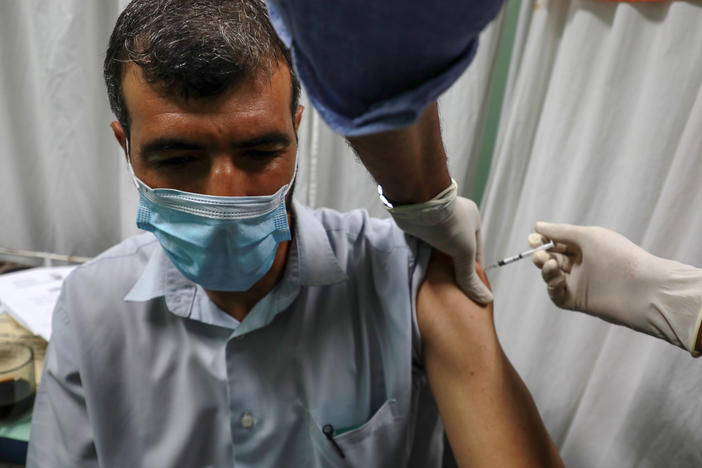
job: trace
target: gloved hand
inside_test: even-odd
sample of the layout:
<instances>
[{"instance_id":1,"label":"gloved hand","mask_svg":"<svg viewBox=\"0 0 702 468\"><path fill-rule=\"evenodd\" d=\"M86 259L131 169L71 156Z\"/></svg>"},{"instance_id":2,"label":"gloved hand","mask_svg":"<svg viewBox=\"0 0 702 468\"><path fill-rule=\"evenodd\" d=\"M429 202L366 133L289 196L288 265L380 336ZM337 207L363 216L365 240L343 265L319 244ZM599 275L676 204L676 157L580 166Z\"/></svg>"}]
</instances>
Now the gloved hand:
<instances>
[{"instance_id":1,"label":"gloved hand","mask_svg":"<svg viewBox=\"0 0 702 468\"><path fill-rule=\"evenodd\" d=\"M399 227L405 232L422 240L444 253L452 257L457 284L471 299L482 304L490 303L493 299L493 295L475 272L474 261L481 263L482 253L482 245L480 237L480 214L476 204L471 200L457 196L457 186L454 180L451 186L432 199L422 203L396 206L388 210Z\"/></svg>"},{"instance_id":2,"label":"gloved hand","mask_svg":"<svg viewBox=\"0 0 702 468\"><path fill-rule=\"evenodd\" d=\"M702 270L687 265L653 256L621 235L605 228L593 226L579 226L538 222L536 226L537 234L529 235L529 245L534 248L552 239L556 244L554 248L534 254L533 263L540 268L551 299L558 307L581 311L662 339L689 351L694 357L700 354L694 350L702 316Z\"/></svg>"}]
</instances>

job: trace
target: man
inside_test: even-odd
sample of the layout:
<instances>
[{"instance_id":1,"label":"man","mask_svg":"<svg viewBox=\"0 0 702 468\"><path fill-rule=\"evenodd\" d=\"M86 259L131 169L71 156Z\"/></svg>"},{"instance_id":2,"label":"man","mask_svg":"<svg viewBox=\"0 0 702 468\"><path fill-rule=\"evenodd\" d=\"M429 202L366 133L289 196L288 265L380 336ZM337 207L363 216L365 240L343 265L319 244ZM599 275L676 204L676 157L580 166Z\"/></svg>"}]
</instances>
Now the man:
<instances>
[{"instance_id":1,"label":"man","mask_svg":"<svg viewBox=\"0 0 702 468\"><path fill-rule=\"evenodd\" d=\"M391 221L371 220L360 210L343 215L329 210L311 210L290 200L296 172L296 132L302 113L289 55L269 24L264 4L256 0L222 2L215 0L135 0L120 15L108 45L105 74L111 105L119 121L110 124L128 159L140 197L137 224L149 233L130 238L77 269L66 281L54 314L52 337L34 412L27 466L77 467L322 466L439 466L442 454L442 427L424 369L423 345L438 358L426 360L433 381L453 388L476 376L475 372L453 374L463 355L460 336L424 341L421 334L450 328L444 314L426 314L418 321L414 301L431 252L428 246L403 234ZM494 411L497 421L515 421L514 428L524 441L511 456L536 460L559 460L532 404L526 398L527 416ZM486 378L473 382L506 398L525 394L525 388ZM438 393L440 406L475 413L464 393ZM476 432L476 423L462 417L449 436L462 446L458 431ZM485 391L484 410L504 400ZM505 367L501 366L483 365L482 377ZM442 296L430 289L427 310ZM476 334L495 336L487 321ZM477 460L473 443L464 459Z\"/></svg>"}]
</instances>

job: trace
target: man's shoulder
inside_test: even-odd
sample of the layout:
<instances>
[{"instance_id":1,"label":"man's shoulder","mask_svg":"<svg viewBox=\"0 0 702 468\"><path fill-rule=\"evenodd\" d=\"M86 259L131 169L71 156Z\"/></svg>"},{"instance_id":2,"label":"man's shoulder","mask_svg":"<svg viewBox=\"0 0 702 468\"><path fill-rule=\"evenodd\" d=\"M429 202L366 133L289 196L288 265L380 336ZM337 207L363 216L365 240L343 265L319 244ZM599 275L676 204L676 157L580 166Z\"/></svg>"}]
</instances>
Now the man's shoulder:
<instances>
[{"instance_id":1,"label":"man's shoulder","mask_svg":"<svg viewBox=\"0 0 702 468\"><path fill-rule=\"evenodd\" d=\"M106 250L88 262L79 266L66 278L64 286L71 288L79 287L83 289L90 289L102 284L106 287L119 289L121 285L125 287L131 287L149 260L154 251L158 246L158 242L151 232L132 236Z\"/></svg>"},{"instance_id":2,"label":"man's shoulder","mask_svg":"<svg viewBox=\"0 0 702 468\"><path fill-rule=\"evenodd\" d=\"M356 245L364 244L381 251L389 251L399 248L412 248L413 241L408 239L391 218L382 219L371 217L365 209L356 209L346 212L341 212L328 208L321 208L313 209L307 208L309 212L322 226L333 247L342 244Z\"/></svg>"}]
</instances>

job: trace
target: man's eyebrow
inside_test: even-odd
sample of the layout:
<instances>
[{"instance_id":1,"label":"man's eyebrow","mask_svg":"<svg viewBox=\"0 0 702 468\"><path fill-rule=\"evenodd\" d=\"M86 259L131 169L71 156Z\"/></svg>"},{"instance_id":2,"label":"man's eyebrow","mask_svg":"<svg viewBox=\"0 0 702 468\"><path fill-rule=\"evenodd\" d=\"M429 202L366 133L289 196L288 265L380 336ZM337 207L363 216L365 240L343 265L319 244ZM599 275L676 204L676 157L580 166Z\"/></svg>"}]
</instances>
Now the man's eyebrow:
<instances>
[{"instance_id":1,"label":"man's eyebrow","mask_svg":"<svg viewBox=\"0 0 702 468\"><path fill-rule=\"evenodd\" d=\"M199 150L204 148L203 146L195 143L175 138L158 138L160 139L153 140L145 144L141 149L141 158L148 159L155 156L161 152L173 150Z\"/></svg>"},{"instance_id":2,"label":"man's eyebrow","mask_svg":"<svg viewBox=\"0 0 702 468\"><path fill-rule=\"evenodd\" d=\"M235 143L234 146L238 148L247 148L259 146L286 146L290 145L291 141L290 137L287 134L279 132L269 132L252 138Z\"/></svg>"},{"instance_id":3,"label":"man's eyebrow","mask_svg":"<svg viewBox=\"0 0 702 468\"><path fill-rule=\"evenodd\" d=\"M149 142L142 146L140 154L142 159L147 160L158 155L158 154L166 151L181 150L202 150L206 146L177 138L159 138ZM269 132L246 140L235 142L232 146L238 148L249 148L259 146L290 146L291 140L287 134L280 132Z\"/></svg>"}]
</instances>

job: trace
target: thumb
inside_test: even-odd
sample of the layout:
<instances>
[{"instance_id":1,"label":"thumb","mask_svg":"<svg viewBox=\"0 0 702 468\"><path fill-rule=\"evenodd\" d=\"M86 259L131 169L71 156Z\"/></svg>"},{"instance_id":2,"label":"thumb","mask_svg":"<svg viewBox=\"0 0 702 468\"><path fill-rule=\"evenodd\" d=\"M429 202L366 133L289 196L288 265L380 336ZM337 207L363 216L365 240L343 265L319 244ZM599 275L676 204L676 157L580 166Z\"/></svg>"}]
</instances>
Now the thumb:
<instances>
[{"instance_id":1,"label":"thumb","mask_svg":"<svg viewBox=\"0 0 702 468\"><path fill-rule=\"evenodd\" d=\"M541 235L537 233L529 233L527 241L530 248L536 248L548 242L548 240L546 239Z\"/></svg>"},{"instance_id":2,"label":"thumb","mask_svg":"<svg viewBox=\"0 0 702 468\"><path fill-rule=\"evenodd\" d=\"M469 272L455 265L455 271L456 281L460 288L473 300L481 304L488 304L493 301L493 295L489 288L484 284L478 275L474 270Z\"/></svg>"},{"instance_id":3,"label":"thumb","mask_svg":"<svg viewBox=\"0 0 702 468\"><path fill-rule=\"evenodd\" d=\"M559 224L544 222L541 221L536 223L535 227L535 231L545 237L556 242L561 242L576 243L579 237L578 232L578 226L567 224Z\"/></svg>"},{"instance_id":4,"label":"thumb","mask_svg":"<svg viewBox=\"0 0 702 468\"><path fill-rule=\"evenodd\" d=\"M475 258L475 262L476 262L482 265L483 251L483 247L481 238L480 229L479 228L476 232Z\"/></svg>"}]
</instances>

